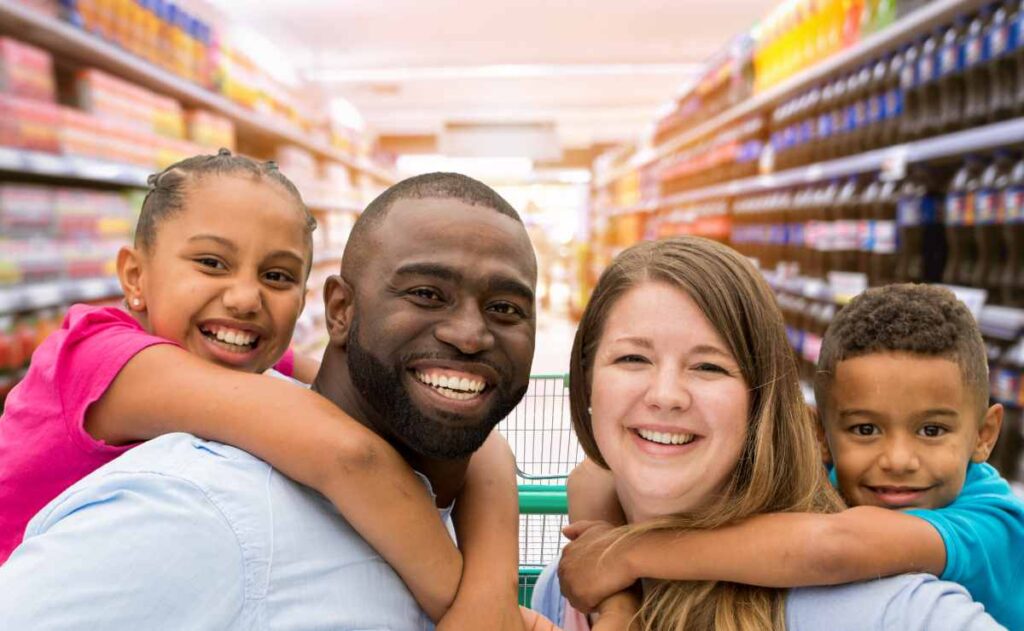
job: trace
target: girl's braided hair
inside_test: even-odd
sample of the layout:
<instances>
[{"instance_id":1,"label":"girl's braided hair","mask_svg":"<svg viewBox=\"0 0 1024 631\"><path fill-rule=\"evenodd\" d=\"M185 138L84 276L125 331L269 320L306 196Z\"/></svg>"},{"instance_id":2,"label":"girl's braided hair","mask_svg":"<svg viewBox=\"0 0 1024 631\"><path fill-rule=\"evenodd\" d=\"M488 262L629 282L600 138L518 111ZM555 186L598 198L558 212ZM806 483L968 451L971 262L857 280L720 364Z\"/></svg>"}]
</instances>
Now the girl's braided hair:
<instances>
[{"instance_id":1,"label":"girl's braided hair","mask_svg":"<svg viewBox=\"0 0 1024 631\"><path fill-rule=\"evenodd\" d=\"M268 178L279 185L294 198L306 221L307 235L311 235L317 226L316 221L304 203L298 190L290 180L279 171L274 161L258 162L247 157L233 154L229 149L221 148L216 155L199 155L188 158L171 165L162 171L149 176L147 182L150 188L144 199L135 232L135 246L150 248L156 240L157 223L184 207L187 183L208 175L250 175L255 179Z\"/></svg>"}]
</instances>

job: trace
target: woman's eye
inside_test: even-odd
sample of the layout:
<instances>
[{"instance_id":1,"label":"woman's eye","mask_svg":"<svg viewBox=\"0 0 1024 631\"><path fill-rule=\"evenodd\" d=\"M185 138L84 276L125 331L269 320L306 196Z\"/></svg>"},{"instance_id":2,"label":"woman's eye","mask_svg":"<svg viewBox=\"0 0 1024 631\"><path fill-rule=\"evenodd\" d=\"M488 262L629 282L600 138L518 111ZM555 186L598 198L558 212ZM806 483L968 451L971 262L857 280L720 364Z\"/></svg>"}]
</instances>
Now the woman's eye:
<instances>
[{"instance_id":1,"label":"woman's eye","mask_svg":"<svg viewBox=\"0 0 1024 631\"><path fill-rule=\"evenodd\" d=\"M622 356L616 359L616 363L646 363L648 362L647 358L641 355L631 354Z\"/></svg>"},{"instance_id":2,"label":"woman's eye","mask_svg":"<svg viewBox=\"0 0 1024 631\"><path fill-rule=\"evenodd\" d=\"M945 428L940 426L933 425L929 425L924 427L919 430L921 434L926 437L934 438L939 437L943 435L949 431Z\"/></svg>"},{"instance_id":3,"label":"woman's eye","mask_svg":"<svg viewBox=\"0 0 1024 631\"><path fill-rule=\"evenodd\" d=\"M695 367L697 371L705 372L709 372L729 375L730 374L728 370L721 366L715 364L709 363L700 363Z\"/></svg>"},{"instance_id":4,"label":"woman's eye","mask_svg":"<svg viewBox=\"0 0 1024 631\"><path fill-rule=\"evenodd\" d=\"M874 425L870 424L858 424L851 427L850 428L851 433L860 436L871 436L876 434L877 429Z\"/></svg>"}]
</instances>

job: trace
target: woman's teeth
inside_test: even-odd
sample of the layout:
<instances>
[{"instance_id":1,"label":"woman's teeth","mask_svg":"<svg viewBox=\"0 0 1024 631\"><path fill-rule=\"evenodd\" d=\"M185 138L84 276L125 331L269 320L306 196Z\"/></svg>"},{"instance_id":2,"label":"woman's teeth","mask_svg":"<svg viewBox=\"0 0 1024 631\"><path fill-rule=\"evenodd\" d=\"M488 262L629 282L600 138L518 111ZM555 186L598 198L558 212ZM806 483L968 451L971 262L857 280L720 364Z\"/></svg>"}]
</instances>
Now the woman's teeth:
<instances>
[{"instance_id":1,"label":"woman's teeth","mask_svg":"<svg viewBox=\"0 0 1024 631\"><path fill-rule=\"evenodd\" d=\"M637 434L648 441L660 444L671 445L681 445L690 443L695 439L695 435L691 434L658 432L642 429L636 429Z\"/></svg>"},{"instance_id":2,"label":"woman's teeth","mask_svg":"<svg viewBox=\"0 0 1024 631\"><path fill-rule=\"evenodd\" d=\"M476 396L484 389L486 385L483 381L444 375L415 372L416 378L423 383L431 386L441 395L454 400L467 400Z\"/></svg>"}]
</instances>

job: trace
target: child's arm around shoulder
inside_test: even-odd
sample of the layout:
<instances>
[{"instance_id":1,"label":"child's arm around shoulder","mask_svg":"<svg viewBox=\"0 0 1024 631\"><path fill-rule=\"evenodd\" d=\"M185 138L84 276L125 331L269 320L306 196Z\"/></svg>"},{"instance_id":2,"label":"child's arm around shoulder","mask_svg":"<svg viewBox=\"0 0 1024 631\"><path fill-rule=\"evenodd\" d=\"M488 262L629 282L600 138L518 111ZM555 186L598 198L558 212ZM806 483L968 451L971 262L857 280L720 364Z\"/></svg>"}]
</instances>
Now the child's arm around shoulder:
<instances>
[{"instance_id":1,"label":"child's arm around shoulder","mask_svg":"<svg viewBox=\"0 0 1024 631\"><path fill-rule=\"evenodd\" d=\"M184 432L239 447L270 463L287 476L324 494L350 523L397 571L428 614L437 621L452 603L461 573L461 557L452 543L423 484L397 452L380 437L316 393L283 380L221 368L172 345L162 344L146 347L125 364L101 398L86 411L85 428L93 437L115 445L146 440L168 433Z\"/></svg>"}]
</instances>

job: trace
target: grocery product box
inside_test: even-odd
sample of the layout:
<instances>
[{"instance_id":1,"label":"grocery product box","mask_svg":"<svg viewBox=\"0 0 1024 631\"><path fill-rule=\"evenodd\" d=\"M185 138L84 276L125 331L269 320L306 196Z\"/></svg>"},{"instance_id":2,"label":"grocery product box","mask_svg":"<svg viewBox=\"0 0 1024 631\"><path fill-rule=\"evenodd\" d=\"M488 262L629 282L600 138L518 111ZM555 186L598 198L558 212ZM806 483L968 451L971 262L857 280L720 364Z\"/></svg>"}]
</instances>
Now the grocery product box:
<instances>
[{"instance_id":1,"label":"grocery product box","mask_svg":"<svg viewBox=\"0 0 1024 631\"><path fill-rule=\"evenodd\" d=\"M185 122L183 109L176 100L158 94L95 69L85 69L76 74L76 105L84 111L99 117L115 121L124 127L130 127L140 131L151 132L170 138L179 139L185 137Z\"/></svg>"},{"instance_id":2,"label":"grocery product box","mask_svg":"<svg viewBox=\"0 0 1024 631\"><path fill-rule=\"evenodd\" d=\"M54 102L56 92L52 57L47 51L6 37L0 37L0 92L19 97Z\"/></svg>"},{"instance_id":3,"label":"grocery product box","mask_svg":"<svg viewBox=\"0 0 1024 631\"><path fill-rule=\"evenodd\" d=\"M236 135L234 123L229 119L205 110L198 109L185 112L187 139L209 150L215 151L222 147L235 151L236 147Z\"/></svg>"},{"instance_id":4,"label":"grocery product box","mask_svg":"<svg viewBox=\"0 0 1024 631\"><path fill-rule=\"evenodd\" d=\"M53 153L59 150L58 124L60 117L60 110L58 106L50 102L20 98L0 93L0 146L4 146Z\"/></svg>"}]
</instances>

